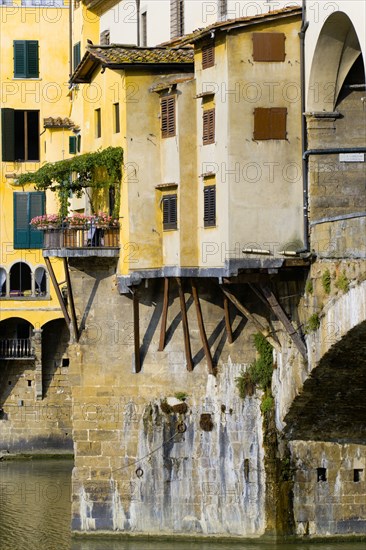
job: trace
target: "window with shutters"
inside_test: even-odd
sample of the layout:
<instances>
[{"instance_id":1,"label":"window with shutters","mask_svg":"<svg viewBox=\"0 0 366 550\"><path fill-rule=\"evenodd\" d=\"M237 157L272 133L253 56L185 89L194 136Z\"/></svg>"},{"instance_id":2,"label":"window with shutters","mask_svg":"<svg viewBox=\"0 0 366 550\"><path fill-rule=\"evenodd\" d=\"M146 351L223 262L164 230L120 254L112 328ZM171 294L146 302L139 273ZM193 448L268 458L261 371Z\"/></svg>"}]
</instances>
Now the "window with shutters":
<instances>
[{"instance_id":1,"label":"window with shutters","mask_svg":"<svg viewBox=\"0 0 366 550\"><path fill-rule=\"evenodd\" d=\"M99 108L95 110L95 138L100 138L101 136L101 109Z\"/></svg>"},{"instance_id":2,"label":"window with shutters","mask_svg":"<svg viewBox=\"0 0 366 550\"><path fill-rule=\"evenodd\" d=\"M29 41L21 40L15 40L13 43L14 67L14 78L39 78L39 50L38 41L33 40Z\"/></svg>"},{"instance_id":3,"label":"window with shutters","mask_svg":"<svg viewBox=\"0 0 366 550\"><path fill-rule=\"evenodd\" d=\"M163 196L162 202L163 208L163 230L177 229L177 194L172 194Z\"/></svg>"},{"instance_id":4,"label":"window with shutters","mask_svg":"<svg viewBox=\"0 0 366 550\"><path fill-rule=\"evenodd\" d=\"M171 30L171 39L179 36L183 36L185 31L184 20L184 0L170 0L170 8Z\"/></svg>"},{"instance_id":5,"label":"window with shutters","mask_svg":"<svg viewBox=\"0 0 366 550\"><path fill-rule=\"evenodd\" d=\"M214 66L215 64L215 45L213 41L209 43L202 46L202 69L206 69Z\"/></svg>"},{"instance_id":6,"label":"window with shutters","mask_svg":"<svg viewBox=\"0 0 366 550\"><path fill-rule=\"evenodd\" d=\"M176 112L175 104L176 100L175 96L169 96L161 98L161 124L162 138L167 138L172 137L176 135Z\"/></svg>"},{"instance_id":7,"label":"window with shutters","mask_svg":"<svg viewBox=\"0 0 366 550\"><path fill-rule=\"evenodd\" d=\"M211 144L215 142L215 109L208 109L203 111L203 145Z\"/></svg>"},{"instance_id":8,"label":"window with shutters","mask_svg":"<svg viewBox=\"0 0 366 550\"><path fill-rule=\"evenodd\" d=\"M281 62L285 61L285 33L253 33L253 57L254 61L263 62Z\"/></svg>"},{"instance_id":9,"label":"window with shutters","mask_svg":"<svg viewBox=\"0 0 366 550\"><path fill-rule=\"evenodd\" d=\"M254 140L285 140L287 136L286 128L287 108L256 108L254 111Z\"/></svg>"},{"instance_id":10,"label":"window with shutters","mask_svg":"<svg viewBox=\"0 0 366 550\"><path fill-rule=\"evenodd\" d=\"M39 111L29 110L17 110L5 108L1 110L2 160L10 162L27 161L39 161Z\"/></svg>"},{"instance_id":11,"label":"window with shutters","mask_svg":"<svg viewBox=\"0 0 366 550\"><path fill-rule=\"evenodd\" d=\"M81 43L79 42L73 45L73 70L75 71L81 60Z\"/></svg>"},{"instance_id":12,"label":"window with shutters","mask_svg":"<svg viewBox=\"0 0 366 550\"><path fill-rule=\"evenodd\" d=\"M216 225L216 185L204 186L204 227L211 227Z\"/></svg>"},{"instance_id":13,"label":"window with shutters","mask_svg":"<svg viewBox=\"0 0 366 550\"><path fill-rule=\"evenodd\" d=\"M43 192L15 192L13 197L14 211L14 249L23 249L42 248L43 242L43 232L30 225L31 218L45 214L45 196Z\"/></svg>"},{"instance_id":14,"label":"window with shutters","mask_svg":"<svg viewBox=\"0 0 366 550\"><path fill-rule=\"evenodd\" d=\"M115 103L113 106L114 116L114 133L119 133L120 131L120 112L119 103Z\"/></svg>"}]
</instances>

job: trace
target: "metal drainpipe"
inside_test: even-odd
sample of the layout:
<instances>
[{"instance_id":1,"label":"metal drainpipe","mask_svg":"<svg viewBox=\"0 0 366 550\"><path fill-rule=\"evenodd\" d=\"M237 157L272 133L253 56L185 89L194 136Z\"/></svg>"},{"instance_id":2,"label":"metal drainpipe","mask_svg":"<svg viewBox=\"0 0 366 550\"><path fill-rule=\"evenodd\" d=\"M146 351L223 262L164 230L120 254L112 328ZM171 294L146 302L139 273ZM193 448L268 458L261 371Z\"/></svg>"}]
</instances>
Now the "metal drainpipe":
<instances>
[{"instance_id":1,"label":"metal drainpipe","mask_svg":"<svg viewBox=\"0 0 366 550\"><path fill-rule=\"evenodd\" d=\"M310 155L316 155L333 154L362 153L366 153L366 147L354 147L350 148L331 148L317 149L313 149L307 150L303 152L303 159L307 162Z\"/></svg>"},{"instance_id":2,"label":"metal drainpipe","mask_svg":"<svg viewBox=\"0 0 366 550\"><path fill-rule=\"evenodd\" d=\"M137 20L137 46L140 47L141 38L140 37L140 0L136 0L136 4Z\"/></svg>"},{"instance_id":3,"label":"metal drainpipe","mask_svg":"<svg viewBox=\"0 0 366 550\"><path fill-rule=\"evenodd\" d=\"M302 5L302 25L299 33L300 43L300 67L301 89L301 122L302 144L302 161L303 183L303 222L304 228L303 227L304 246L302 249L297 252L309 252L309 231L308 208L308 162L304 155L307 149L307 127L305 114L306 110L305 77L305 34L309 24L306 20L306 0L303 0Z\"/></svg>"}]
</instances>

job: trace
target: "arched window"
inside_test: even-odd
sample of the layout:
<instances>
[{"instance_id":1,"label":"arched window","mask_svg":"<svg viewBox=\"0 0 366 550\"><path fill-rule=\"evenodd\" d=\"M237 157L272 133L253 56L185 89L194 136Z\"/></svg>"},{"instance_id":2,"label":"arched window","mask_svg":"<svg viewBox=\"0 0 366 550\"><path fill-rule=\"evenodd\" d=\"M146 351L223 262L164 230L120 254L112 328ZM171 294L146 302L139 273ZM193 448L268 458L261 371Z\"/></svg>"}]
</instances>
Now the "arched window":
<instances>
[{"instance_id":1,"label":"arched window","mask_svg":"<svg viewBox=\"0 0 366 550\"><path fill-rule=\"evenodd\" d=\"M14 264L11 268L10 273L10 297L25 296L32 296L32 283L31 270L29 266L23 262L19 262Z\"/></svg>"},{"instance_id":2,"label":"arched window","mask_svg":"<svg viewBox=\"0 0 366 550\"><path fill-rule=\"evenodd\" d=\"M45 268L41 267L38 267L35 271L35 292L36 296L45 296L47 293L47 279L46 272Z\"/></svg>"},{"instance_id":3,"label":"arched window","mask_svg":"<svg viewBox=\"0 0 366 550\"><path fill-rule=\"evenodd\" d=\"M6 282L7 276L6 272L4 268L0 268L0 296L5 296L6 294Z\"/></svg>"}]
</instances>

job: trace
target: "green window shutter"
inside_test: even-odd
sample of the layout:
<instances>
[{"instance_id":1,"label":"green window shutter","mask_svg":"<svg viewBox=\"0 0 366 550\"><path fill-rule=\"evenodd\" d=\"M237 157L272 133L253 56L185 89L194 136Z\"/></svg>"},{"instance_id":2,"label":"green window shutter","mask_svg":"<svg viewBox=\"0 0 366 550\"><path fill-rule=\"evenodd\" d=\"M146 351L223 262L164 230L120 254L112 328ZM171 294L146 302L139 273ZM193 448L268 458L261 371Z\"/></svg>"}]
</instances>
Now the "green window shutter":
<instances>
[{"instance_id":1,"label":"green window shutter","mask_svg":"<svg viewBox=\"0 0 366 550\"><path fill-rule=\"evenodd\" d=\"M29 243L29 248L42 248L43 244L43 232L36 229L29 225L30 220L34 217L42 215L45 213L45 197L44 192L32 192L28 194L28 211Z\"/></svg>"},{"instance_id":2,"label":"green window shutter","mask_svg":"<svg viewBox=\"0 0 366 550\"><path fill-rule=\"evenodd\" d=\"M13 162L15 159L15 153L14 122L14 109L5 108L1 110L1 124L2 146L2 161Z\"/></svg>"},{"instance_id":3,"label":"green window shutter","mask_svg":"<svg viewBox=\"0 0 366 550\"><path fill-rule=\"evenodd\" d=\"M30 228L28 218L28 193L16 192L14 195L14 249L29 248L29 238Z\"/></svg>"},{"instance_id":4,"label":"green window shutter","mask_svg":"<svg viewBox=\"0 0 366 550\"><path fill-rule=\"evenodd\" d=\"M27 72L26 76L30 78L39 78L39 60L38 41L26 41L26 49L27 57L26 55L27 63Z\"/></svg>"},{"instance_id":5,"label":"green window shutter","mask_svg":"<svg viewBox=\"0 0 366 550\"><path fill-rule=\"evenodd\" d=\"M33 248L42 248L43 242L43 232L33 228L29 225L32 218L44 214L45 206L44 192L31 192L33 193L16 192L14 195L14 249Z\"/></svg>"},{"instance_id":6,"label":"green window shutter","mask_svg":"<svg viewBox=\"0 0 366 550\"><path fill-rule=\"evenodd\" d=\"M75 136L69 136L69 154L76 154L77 152L77 137Z\"/></svg>"},{"instance_id":7,"label":"green window shutter","mask_svg":"<svg viewBox=\"0 0 366 550\"><path fill-rule=\"evenodd\" d=\"M79 42L73 46L73 69L75 70L76 68L79 64L81 60L81 43Z\"/></svg>"},{"instance_id":8,"label":"green window shutter","mask_svg":"<svg viewBox=\"0 0 366 550\"><path fill-rule=\"evenodd\" d=\"M14 78L26 78L26 41L13 41L14 55Z\"/></svg>"}]
</instances>

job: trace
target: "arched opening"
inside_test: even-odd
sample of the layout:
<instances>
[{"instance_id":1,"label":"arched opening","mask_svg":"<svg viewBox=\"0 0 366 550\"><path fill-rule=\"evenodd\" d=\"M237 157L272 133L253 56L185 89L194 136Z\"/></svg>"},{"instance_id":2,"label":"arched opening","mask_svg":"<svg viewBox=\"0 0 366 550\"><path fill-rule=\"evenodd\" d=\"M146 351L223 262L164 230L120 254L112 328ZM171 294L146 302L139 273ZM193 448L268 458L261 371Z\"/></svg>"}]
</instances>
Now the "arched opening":
<instances>
[{"instance_id":1,"label":"arched opening","mask_svg":"<svg viewBox=\"0 0 366 550\"><path fill-rule=\"evenodd\" d=\"M0 268L0 296L5 296L6 294L6 284L7 274L4 268Z\"/></svg>"},{"instance_id":2,"label":"arched opening","mask_svg":"<svg viewBox=\"0 0 366 550\"><path fill-rule=\"evenodd\" d=\"M35 271L35 292L36 296L45 296L47 293L47 275L46 271L44 267L38 267Z\"/></svg>"},{"instance_id":3,"label":"arched opening","mask_svg":"<svg viewBox=\"0 0 366 550\"><path fill-rule=\"evenodd\" d=\"M360 43L353 25L350 19L345 13L339 11L332 14L325 22L319 36L312 62L308 92L307 107L307 111L312 112L332 112L336 105L339 94L350 70L361 54L361 50Z\"/></svg>"},{"instance_id":4,"label":"arched opening","mask_svg":"<svg viewBox=\"0 0 366 550\"><path fill-rule=\"evenodd\" d=\"M22 262L17 262L11 267L10 272L10 297L25 296L32 296L32 282L31 269L26 263Z\"/></svg>"},{"instance_id":5,"label":"arched opening","mask_svg":"<svg viewBox=\"0 0 366 550\"><path fill-rule=\"evenodd\" d=\"M11 318L0 322L0 359L12 359L33 358L33 348L31 340L33 326L26 320L19 318Z\"/></svg>"}]
</instances>

